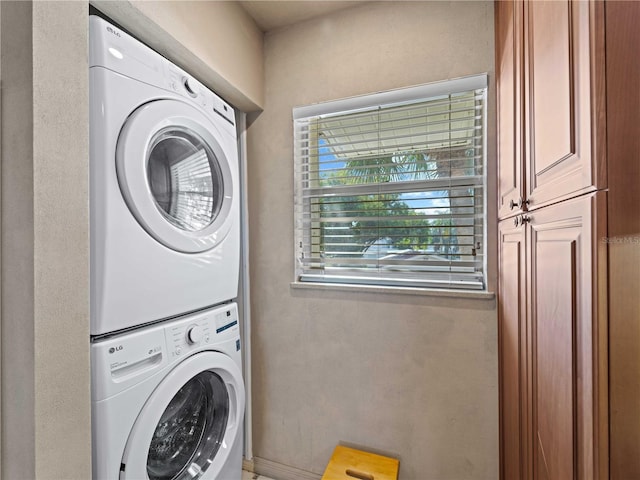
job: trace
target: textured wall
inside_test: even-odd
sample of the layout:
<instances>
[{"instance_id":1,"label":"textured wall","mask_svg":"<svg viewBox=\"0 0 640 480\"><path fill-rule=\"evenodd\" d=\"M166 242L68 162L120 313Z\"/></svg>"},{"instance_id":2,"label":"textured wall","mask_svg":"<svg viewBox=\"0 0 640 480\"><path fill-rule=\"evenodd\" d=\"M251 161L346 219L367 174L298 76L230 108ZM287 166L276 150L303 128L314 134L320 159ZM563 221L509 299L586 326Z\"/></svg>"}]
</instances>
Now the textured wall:
<instances>
[{"instance_id":1,"label":"textured wall","mask_svg":"<svg viewBox=\"0 0 640 480\"><path fill-rule=\"evenodd\" d=\"M88 478L90 474L90 365L88 341L89 327L89 208L88 177L89 134L88 123L88 58L87 5L83 2L34 2L33 30L34 202L34 251L35 265L34 272L35 362L36 476L38 480Z\"/></svg>"},{"instance_id":2,"label":"textured wall","mask_svg":"<svg viewBox=\"0 0 640 480\"><path fill-rule=\"evenodd\" d=\"M29 2L1 2L2 38L1 52L2 74L2 175L1 223L2 231L2 420L2 477L6 479L23 477L35 479L34 450L35 446L34 401L34 380L33 253L33 118L31 109L33 94L31 77L32 65L31 52L32 48L31 29L32 7Z\"/></svg>"},{"instance_id":3,"label":"textured wall","mask_svg":"<svg viewBox=\"0 0 640 480\"><path fill-rule=\"evenodd\" d=\"M4 478L73 479L89 478L91 473L90 427L89 296L88 178L88 108L87 3L71 2L2 2L2 167L2 472Z\"/></svg>"},{"instance_id":4,"label":"textured wall","mask_svg":"<svg viewBox=\"0 0 640 480\"><path fill-rule=\"evenodd\" d=\"M134 1L91 0L94 6L133 33L138 38L191 73L235 106L244 111L254 111L261 108L264 100L263 77L263 35L252 19L237 2L225 1Z\"/></svg>"},{"instance_id":5,"label":"textured wall","mask_svg":"<svg viewBox=\"0 0 640 480\"><path fill-rule=\"evenodd\" d=\"M265 39L265 109L249 126L248 140L252 313L254 452L258 466L261 459L321 474L335 444L342 441L398 454L401 460L401 480L494 479L498 477L497 353L496 312L494 300L468 299L291 288L293 273L293 196L292 107L482 72L493 74L493 4L489 2L375 2L269 33ZM494 174L495 127L492 119L489 130L490 175ZM495 283L495 254L490 261L491 286ZM489 219L493 216L494 198L489 198ZM494 113L494 101L490 100L490 116Z\"/></svg>"}]
</instances>

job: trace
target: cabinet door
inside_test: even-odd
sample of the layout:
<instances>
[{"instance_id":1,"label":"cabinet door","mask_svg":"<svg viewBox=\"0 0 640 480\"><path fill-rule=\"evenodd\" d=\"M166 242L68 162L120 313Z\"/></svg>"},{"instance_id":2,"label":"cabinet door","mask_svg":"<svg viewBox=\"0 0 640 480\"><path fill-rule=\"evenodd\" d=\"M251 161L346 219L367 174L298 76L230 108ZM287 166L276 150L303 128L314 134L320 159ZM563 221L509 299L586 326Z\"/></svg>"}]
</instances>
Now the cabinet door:
<instances>
[{"instance_id":1,"label":"cabinet door","mask_svg":"<svg viewBox=\"0 0 640 480\"><path fill-rule=\"evenodd\" d=\"M522 124L521 79L523 32L522 34L523 8L523 1L496 1L496 62L497 124L498 194L499 205L498 209L499 219L519 212L519 207L513 205L518 204L523 195L522 186Z\"/></svg>"},{"instance_id":2,"label":"cabinet door","mask_svg":"<svg viewBox=\"0 0 640 480\"><path fill-rule=\"evenodd\" d=\"M603 45L600 34L602 27L601 5L585 1L542 1L528 1L525 6L525 75L526 195L531 209L604 186L598 175L605 173L595 163L595 153L602 129L601 114L604 110L600 105L602 97L597 90L602 69L598 62L602 63Z\"/></svg>"},{"instance_id":3,"label":"cabinet door","mask_svg":"<svg viewBox=\"0 0 640 480\"><path fill-rule=\"evenodd\" d=\"M563 480L568 479L594 479L594 424L597 420L594 408L594 376L597 370L594 348L594 325L592 272L593 222L592 217L596 208L596 195L601 196L606 193L600 192L564 202L530 213L527 241L530 251L528 258L531 277L529 304L529 315L531 326L532 390L531 395L533 433L532 437L533 471L535 479Z\"/></svg>"},{"instance_id":4,"label":"cabinet door","mask_svg":"<svg viewBox=\"0 0 640 480\"><path fill-rule=\"evenodd\" d=\"M527 342L526 317L525 227L515 227L510 218L499 223L499 329L500 425L500 443L501 447L500 478L504 480L529 478L525 473L528 458L526 441L529 436L526 432L528 423L527 418L527 397L526 348Z\"/></svg>"}]
</instances>

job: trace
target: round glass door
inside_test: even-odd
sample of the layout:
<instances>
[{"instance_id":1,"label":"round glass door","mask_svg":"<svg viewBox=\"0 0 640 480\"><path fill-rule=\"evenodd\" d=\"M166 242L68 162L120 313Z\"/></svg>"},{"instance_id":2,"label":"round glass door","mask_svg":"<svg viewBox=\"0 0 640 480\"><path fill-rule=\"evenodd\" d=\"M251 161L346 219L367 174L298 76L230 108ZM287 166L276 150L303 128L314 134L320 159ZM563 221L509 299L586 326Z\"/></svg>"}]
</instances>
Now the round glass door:
<instances>
[{"instance_id":1,"label":"round glass door","mask_svg":"<svg viewBox=\"0 0 640 480\"><path fill-rule=\"evenodd\" d=\"M196 134L183 128L170 127L160 131L151 139L147 167L147 177L150 189L157 206L166 219L177 228L190 232L202 230L211 224L220 212L224 196L224 183L218 160L207 144Z\"/></svg>"},{"instance_id":2,"label":"round glass door","mask_svg":"<svg viewBox=\"0 0 640 480\"><path fill-rule=\"evenodd\" d=\"M226 466L233 449L241 449L240 439L245 401L244 385L239 365L230 357L220 352L204 351L183 359L163 378L141 408L127 440L120 466L120 480L184 480L189 479L216 480Z\"/></svg>"},{"instance_id":3,"label":"round glass door","mask_svg":"<svg viewBox=\"0 0 640 480\"><path fill-rule=\"evenodd\" d=\"M237 219L232 212L237 212L238 173L237 146L234 139L218 130L212 120L192 106L176 100L157 100L142 106L130 115L120 134L116 150L116 173L121 192L130 211L146 232L166 247L185 253L198 253L212 249L224 239Z\"/></svg>"},{"instance_id":4,"label":"round glass door","mask_svg":"<svg viewBox=\"0 0 640 480\"><path fill-rule=\"evenodd\" d=\"M146 468L149 480L174 480L199 478L210 465L223 440L229 415L229 396L224 382L215 372L205 371L192 378L176 393L164 411L154 431L148 453Z\"/></svg>"}]
</instances>

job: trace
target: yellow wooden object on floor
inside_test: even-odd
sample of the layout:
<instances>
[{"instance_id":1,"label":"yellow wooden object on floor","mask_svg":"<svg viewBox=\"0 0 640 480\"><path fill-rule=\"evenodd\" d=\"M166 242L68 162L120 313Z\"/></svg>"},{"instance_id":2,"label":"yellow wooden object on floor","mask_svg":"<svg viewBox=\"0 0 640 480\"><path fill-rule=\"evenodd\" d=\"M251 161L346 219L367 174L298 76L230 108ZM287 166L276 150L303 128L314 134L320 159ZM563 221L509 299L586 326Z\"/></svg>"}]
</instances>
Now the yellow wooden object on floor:
<instances>
[{"instance_id":1,"label":"yellow wooden object on floor","mask_svg":"<svg viewBox=\"0 0 640 480\"><path fill-rule=\"evenodd\" d=\"M321 480L398 480L399 460L394 458L388 457L346 447L338 445L335 449L328 465Z\"/></svg>"}]
</instances>

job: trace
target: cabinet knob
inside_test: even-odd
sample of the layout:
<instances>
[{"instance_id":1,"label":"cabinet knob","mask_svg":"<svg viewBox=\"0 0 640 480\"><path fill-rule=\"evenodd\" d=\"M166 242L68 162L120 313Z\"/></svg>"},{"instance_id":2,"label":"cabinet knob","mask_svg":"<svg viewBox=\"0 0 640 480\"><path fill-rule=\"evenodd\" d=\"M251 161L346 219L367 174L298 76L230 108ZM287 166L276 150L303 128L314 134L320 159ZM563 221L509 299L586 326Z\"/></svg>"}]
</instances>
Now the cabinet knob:
<instances>
[{"instance_id":1,"label":"cabinet knob","mask_svg":"<svg viewBox=\"0 0 640 480\"><path fill-rule=\"evenodd\" d=\"M528 206L529 204L529 200L524 200L520 197L517 201L517 202L512 199L509 204L510 210L512 210L516 207L521 208L522 210L523 206Z\"/></svg>"},{"instance_id":2,"label":"cabinet knob","mask_svg":"<svg viewBox=\"0 0 640 480\"><path fill-rule=\"evenodd\" d=\"M528 215L521 215L519 216L514 217L513 224L514 222L514 227L518 227L530 222L532 218Z\"/></svg>"}]
</instances>

